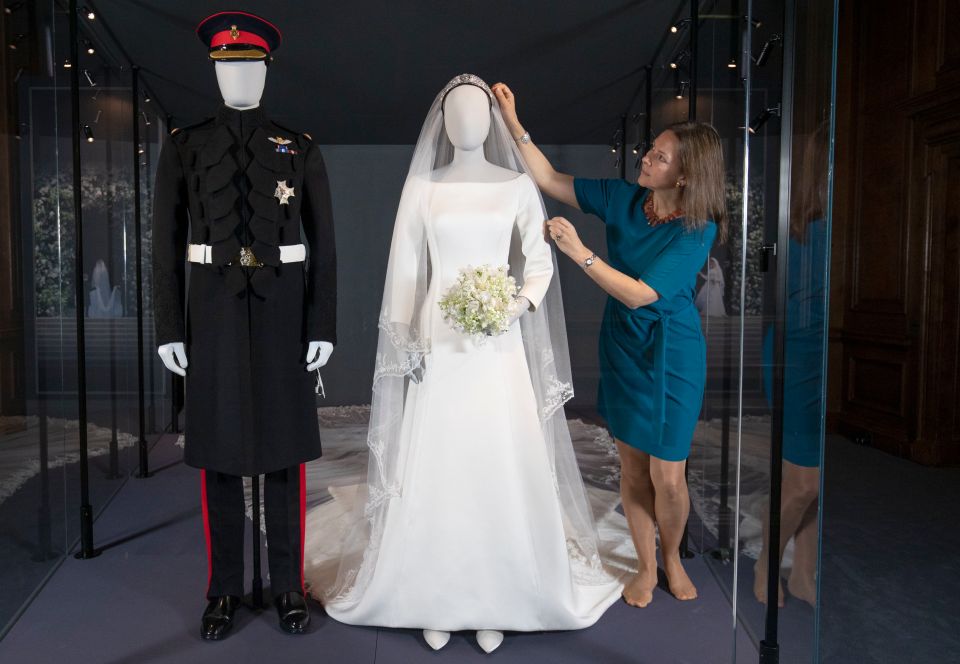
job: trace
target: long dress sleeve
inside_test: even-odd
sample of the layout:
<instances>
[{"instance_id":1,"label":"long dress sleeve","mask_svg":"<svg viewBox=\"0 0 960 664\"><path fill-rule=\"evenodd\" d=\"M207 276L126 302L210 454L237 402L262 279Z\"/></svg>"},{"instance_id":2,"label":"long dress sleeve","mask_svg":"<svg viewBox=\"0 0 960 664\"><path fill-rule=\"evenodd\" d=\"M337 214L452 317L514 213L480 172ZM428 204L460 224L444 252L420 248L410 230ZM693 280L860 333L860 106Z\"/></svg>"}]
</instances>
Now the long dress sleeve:
<instances>
[{"instance_id":1,"label":"long dress sleeve","mask_svg":"<svg viewBox=\"0 0 960 664\"><path fill-rule=\"evenodd\" d=\"M533 309L537 308L546 293L553 275L553 264L551 250L543 236L544 210L535 185L529 176L523 175L520 179L519 209L516 223L519 231L524 258L523 285L517 297L527 297Z\"/></svg>"},{"instance_id":2,"label":"long dress sleeve","mask_svg":"<svg viewBox=\"0 0 960 664\"><path fill-rule=\"evenodd\" d=\"M426 267L423 263L426 243L424 238L425 228L420 202L423 189L422 183L413 176L406 181L402 192L394 227L386 279L384 297L385 310L390 322L410 326L415 325L415 300L419 282L426 277Z\"/></svg>"},{"instance_id":3,"label":"long dress sleeve","mask_svg":"<svg viewBox=\"0 0 960 664\"><path fill-rule=\"evenodd\" d=\"M301 213L304 235L309 246L309 259L307 279L307 328L306 333L308 341L326 341L335 345L337 341L336 326L337 280L335 237L329 182L324 162L319 148L311 144L306 155L303 185L304 199Z\"/></svg>"},{"instance_id":4,"label":"long dress sleeve","mask_svg":"<svg viewBox=\"0 0 960 664\"><path fill-rule=\"evenodd\" d=\"M153 210L152 249L153 288L156 342L158 346L170 343L185 341L184 306L185 296L185 261L187 234L189 225L188 204L185 178L178 148L172 137L168 137L163 144L158 163Z\"/></svg>"}]
</instances>

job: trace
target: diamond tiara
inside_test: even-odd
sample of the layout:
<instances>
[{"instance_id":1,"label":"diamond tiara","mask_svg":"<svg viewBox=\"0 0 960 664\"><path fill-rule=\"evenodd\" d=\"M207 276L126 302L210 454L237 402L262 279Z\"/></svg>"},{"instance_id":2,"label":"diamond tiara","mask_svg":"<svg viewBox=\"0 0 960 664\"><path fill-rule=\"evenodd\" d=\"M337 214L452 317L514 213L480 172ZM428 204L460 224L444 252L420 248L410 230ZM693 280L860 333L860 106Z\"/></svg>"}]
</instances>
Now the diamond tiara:
<instances>
[{"instance_id":1,"label":"diamond tiara","mask_svg":"<svg viewBox=\"0 0 960 664\"><path fill-rule=\"evenodd\" d=\"M492 105L494 98L492 91L486 82L478 76L471 74L460 74L449 81L440 93L441 101L441 108L446 96L450 91L459 86L464 85L473 85L480 88L485 91Z\"/></svg>"}]
</instances>

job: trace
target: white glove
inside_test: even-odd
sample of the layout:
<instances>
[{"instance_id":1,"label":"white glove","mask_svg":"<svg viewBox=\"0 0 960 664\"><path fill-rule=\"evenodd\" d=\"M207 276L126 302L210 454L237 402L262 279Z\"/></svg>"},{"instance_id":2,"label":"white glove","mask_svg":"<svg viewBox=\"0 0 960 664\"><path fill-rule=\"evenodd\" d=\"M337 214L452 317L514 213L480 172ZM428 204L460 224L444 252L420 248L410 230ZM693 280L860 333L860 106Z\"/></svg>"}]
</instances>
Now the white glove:
<instances>
[{"instance_id":1,"label":"white glove","mask_svg":"<svg viewBox=\"0 0 960 664\"><path fill-rule=\"evenodd\" d=\"M511 326L522 317L522 315L528 311L531 304L529 300L524 296L520 296L515 299L514 304L515 309L511 315L510 322Z\"/></svg>"},{"instance_id":2,"label":"white glove","mask_svg":"<svg viewBox=\"0 0 960 664\"><path fill-rule=\"evenodd\" d=\"M188 362L183 342L173 342L162 345L158 347L158 353L163 363L168 370L181 376L185 376Z\"/></svg>"},{"instance_id":3,"label":"white glove","mask_svg":"<svg viewBox=\"0 0 960 664\"><path fill-rule=\"evenodd\" d=\"M308 346L308 350L306 358L307 366L307 371L312 371L324 366L328 361L333 351L334 347L332 343L324 341L311 341Z\"/></svg>"}]
</instances>

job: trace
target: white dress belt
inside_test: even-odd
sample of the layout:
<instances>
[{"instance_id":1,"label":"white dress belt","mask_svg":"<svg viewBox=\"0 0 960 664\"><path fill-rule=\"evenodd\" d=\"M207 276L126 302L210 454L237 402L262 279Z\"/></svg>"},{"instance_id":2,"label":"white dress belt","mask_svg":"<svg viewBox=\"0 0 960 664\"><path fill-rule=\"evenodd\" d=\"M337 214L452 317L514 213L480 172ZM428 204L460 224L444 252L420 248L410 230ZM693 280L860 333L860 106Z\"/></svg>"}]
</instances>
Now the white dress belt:
<instances>
[{"instance_id":1,"label":"white dress belt","mask_svg":"<svg viewBox=\"0 0 960 664\"><path fill-rule=\"evenodd\" d=\"M306 252L305 245L301 244L283 245L278 247L280 251L280 262L284 263L303 262L306 257ZM212 263L212 246L204 244L188 244L187 257L187 261L198 263Z\"/></svg>"}]
</instances>

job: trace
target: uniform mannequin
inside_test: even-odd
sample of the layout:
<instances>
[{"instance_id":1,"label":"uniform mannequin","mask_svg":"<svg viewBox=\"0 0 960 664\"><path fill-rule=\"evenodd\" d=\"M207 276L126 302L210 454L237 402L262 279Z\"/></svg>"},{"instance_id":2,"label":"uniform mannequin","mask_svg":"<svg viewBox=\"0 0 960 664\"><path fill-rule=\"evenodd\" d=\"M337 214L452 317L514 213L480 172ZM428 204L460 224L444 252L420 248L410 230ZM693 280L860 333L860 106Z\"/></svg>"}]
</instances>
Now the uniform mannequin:
<instances>
[{"instance_id":1,"label":"uniform mannequin","mask_svg":"<svg viewBox=\"0 0 960 664\"><path fill-rule=\"evenodd\" d=\"M168 369L186 378L184 463L200 470L201 500L208 562L207 605L201 620L201 637L220 641L231 629L245 590L243 536L246 524L243 477L262 477L270 585L281 629L292 634L305 633L310 621L303 579L305 463L321 455L314 389L309 372L325 365L336 342L336 257L329 186L322 154L309 136L274 123L260 107L270 55L283 42L279 29L268 21L246 12L220 12L203 19L196 33L207 48L224 101L213 118L172 131L162 147L157 170L153 222L154 315L159 355ZM187 262L191 263L189 287L185 278Z\"/></svg>"},{"instance_id":2,"label":"uniform mannequin","mask_svg":"<svg viewBox=\"0 0 960 664\"><path fill-rule=\"evenodd\" d=\"M225 105L236 110L247 110L258 107L264 91L267 67L264 61L223 61L214 63L219 87ZM183 342L173 342L158 346L158 353L166 367L171 371L185 377L188 361ZM307 371L313 371L322 367L328 362L333 350L333 344L325 341L310 341L306 357Z\"/></svg>"}]
</instances>

